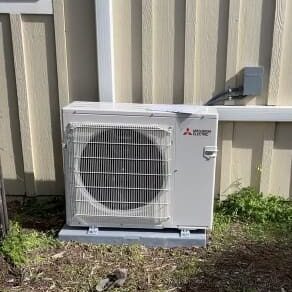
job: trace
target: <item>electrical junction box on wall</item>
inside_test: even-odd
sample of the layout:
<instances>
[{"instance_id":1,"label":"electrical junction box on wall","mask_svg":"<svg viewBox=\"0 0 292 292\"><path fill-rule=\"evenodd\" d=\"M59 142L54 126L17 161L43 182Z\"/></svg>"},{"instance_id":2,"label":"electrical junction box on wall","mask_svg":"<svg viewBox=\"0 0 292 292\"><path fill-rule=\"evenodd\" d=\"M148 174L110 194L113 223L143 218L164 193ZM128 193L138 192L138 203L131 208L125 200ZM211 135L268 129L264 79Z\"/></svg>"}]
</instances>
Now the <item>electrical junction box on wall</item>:
<instances>
[{"instance_id":1,"label":"electrical junction box on wall","mask_svg":"<svg viewBox=\"0 0 292 292\"><path fill-rule=\"evenodd\" d=\"M264 68L262 67L246 67L244 68L243 79L243 95L252 96L258 96L262 94L263 86Z\"/></svg>"}]
</instances>

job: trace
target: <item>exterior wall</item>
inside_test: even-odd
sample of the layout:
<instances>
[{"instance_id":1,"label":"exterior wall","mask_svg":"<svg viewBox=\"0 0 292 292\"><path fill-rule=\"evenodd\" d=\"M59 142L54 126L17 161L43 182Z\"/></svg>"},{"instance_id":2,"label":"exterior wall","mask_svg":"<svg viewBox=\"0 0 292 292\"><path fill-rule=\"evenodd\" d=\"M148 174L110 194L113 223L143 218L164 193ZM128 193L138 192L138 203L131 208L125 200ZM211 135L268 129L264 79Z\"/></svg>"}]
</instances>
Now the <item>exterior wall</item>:
<instances>
[{"instance_id":1,"label":"exterior wall","mask_svg":"<svg viewBox=\"0 0 292 292\"><path fill-rule=\"evenodd\" d=\"M262 95L242 101L251 105L292 105L292 65L290 61L292 56L292 2L285 0L116 0L112 1L115 86L116 98L119 102L168 103L182 103L203 104L212 96L230 86L240 85L242 68L249 65L262 65L265 69L264 91ZM47 195L63 193L63 186L60 123L60 108L72 100L98 100L97 63L94 0L53 0L54 15L18 15L0 14L0 109L1 113L0 136L0 148L7 194ZM218 143L220 152L217 161L216 192L224 194L242 186L251 185L267 193L271 192L292 198L292 123L253 123L225 122L220 124Z\"/></svg>"}]
</instances>

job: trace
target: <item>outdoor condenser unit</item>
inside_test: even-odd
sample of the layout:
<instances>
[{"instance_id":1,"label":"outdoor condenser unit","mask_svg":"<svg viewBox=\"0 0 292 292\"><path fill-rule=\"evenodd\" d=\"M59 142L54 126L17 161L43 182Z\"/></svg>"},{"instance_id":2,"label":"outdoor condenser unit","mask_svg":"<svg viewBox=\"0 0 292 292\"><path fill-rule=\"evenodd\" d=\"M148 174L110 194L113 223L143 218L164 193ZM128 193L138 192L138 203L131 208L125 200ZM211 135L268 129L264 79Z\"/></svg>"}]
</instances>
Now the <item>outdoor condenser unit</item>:
<instances>
[{"instance_id":1,"label":"outdoor condenser unit","mask_svg":"<svg viewBox=\"0 0 292 292\"><path fill-rule=\"evenodd\" d=\"M194 229L209 229L212 225L215 167L218 116L216 109L211 107L178 105L117 104L92 102L73 102L62 109L64 162L66 194L66 217L67 225L73 227L89 227L91 231L100 228L135 228L156 230L177 229L180 236L187 237Z\"/></svg>"}]
</instances>

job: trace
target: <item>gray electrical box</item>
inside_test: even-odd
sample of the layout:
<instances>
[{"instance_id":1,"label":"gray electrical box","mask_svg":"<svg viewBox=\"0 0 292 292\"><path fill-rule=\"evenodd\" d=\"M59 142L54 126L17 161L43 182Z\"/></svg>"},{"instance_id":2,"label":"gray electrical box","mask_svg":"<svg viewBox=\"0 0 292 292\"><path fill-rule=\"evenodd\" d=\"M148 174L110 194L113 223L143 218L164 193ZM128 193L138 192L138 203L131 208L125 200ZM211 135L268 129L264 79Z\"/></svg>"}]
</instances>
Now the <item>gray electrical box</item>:
<instances>
[{"instance_id":1,"label":"gray electrical box","mask_svg":"<svg viewBox=\"0 0 292 292\"><path fill-rule=\"evenodd\" d=\"M264 68L262 67L246 67L244 68L243 79L243 95L253 96L257 96L262 94L263 86Z\"/></svg>"}]
</instances>

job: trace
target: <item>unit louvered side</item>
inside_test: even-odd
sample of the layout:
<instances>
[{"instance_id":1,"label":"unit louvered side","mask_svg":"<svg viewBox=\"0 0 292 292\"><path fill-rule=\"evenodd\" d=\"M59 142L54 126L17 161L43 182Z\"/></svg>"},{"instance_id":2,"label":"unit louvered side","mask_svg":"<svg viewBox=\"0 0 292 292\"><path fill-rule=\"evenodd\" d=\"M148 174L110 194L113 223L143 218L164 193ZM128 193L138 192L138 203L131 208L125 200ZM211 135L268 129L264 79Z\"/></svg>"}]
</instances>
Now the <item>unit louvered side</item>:
<instances>
[{"instance_id":1,"label":"unit louvered side","mask_svg":"<svg viewBox=\"0 0 292 292\"><path fill-rule=\"evenodd\" d=\"M67 127L66 136L66 153L65 157L66 179L67 222L72 225L82 225L86 226L104 224L158 224L169 219L169 201L171 169L172 139L172 127L157 125L108 124L98 123L72 123Z\"/></svg>"}]
</instances>

